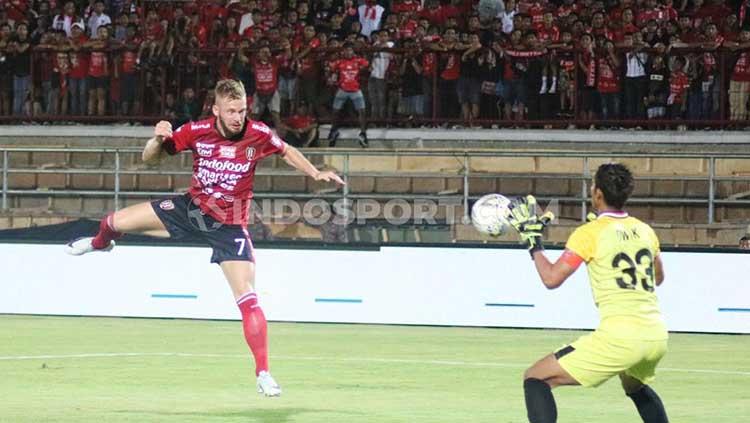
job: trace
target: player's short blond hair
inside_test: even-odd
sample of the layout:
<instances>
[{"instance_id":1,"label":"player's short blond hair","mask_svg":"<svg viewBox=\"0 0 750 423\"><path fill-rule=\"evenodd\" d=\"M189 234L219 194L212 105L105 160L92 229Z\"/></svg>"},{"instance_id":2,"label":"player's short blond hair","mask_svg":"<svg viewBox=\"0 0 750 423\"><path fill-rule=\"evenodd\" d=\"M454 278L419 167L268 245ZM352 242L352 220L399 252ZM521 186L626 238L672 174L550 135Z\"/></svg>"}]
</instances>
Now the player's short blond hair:
<instances>
[{"instance_id":1,"label":"player's short blond hair","mask_svg":"<svg viewBox=\"0 0 750 423\"><path fill-rule=\"evenodd\" d=\"M214 90L216 98L223 98L232 100L241 99L247 96L244 87L242 83L236 80L232 79L224 79L217 82L215 90Z\"/></svg>"}]
</instances>

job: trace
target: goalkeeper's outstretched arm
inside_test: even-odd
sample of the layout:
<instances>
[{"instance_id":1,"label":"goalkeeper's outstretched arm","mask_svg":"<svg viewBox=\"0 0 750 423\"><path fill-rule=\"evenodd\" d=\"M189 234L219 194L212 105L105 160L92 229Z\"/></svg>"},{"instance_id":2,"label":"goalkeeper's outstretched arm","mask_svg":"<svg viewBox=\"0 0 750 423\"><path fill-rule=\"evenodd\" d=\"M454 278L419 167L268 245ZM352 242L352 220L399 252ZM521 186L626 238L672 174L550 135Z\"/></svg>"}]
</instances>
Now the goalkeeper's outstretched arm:
<instances>
[{"instance_id":1,"label":"goalkeeper's outstretched arm","mask_svg":"<svg viewBox=\"0 0 750 423\"><path fill-rule=\"evenodd\" d=\"M578 256L568 250L566 250L560 258L554 263L550 262L543 251L537 251L533 253L533 260L537 271L545 287L549 289L555 289L562 285L568 277L575 272L582 261Z\"/></svg>"}]
</instances>

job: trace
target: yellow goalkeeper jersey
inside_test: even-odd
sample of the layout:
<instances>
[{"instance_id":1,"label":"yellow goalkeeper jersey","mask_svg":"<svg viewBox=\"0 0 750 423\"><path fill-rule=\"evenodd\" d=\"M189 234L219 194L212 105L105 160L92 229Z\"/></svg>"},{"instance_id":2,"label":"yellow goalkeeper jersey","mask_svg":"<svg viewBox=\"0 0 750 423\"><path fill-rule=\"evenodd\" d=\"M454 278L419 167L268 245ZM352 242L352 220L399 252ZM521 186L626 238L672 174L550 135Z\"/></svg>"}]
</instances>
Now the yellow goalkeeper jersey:
<instances>
[{"instance_id":1,"label":"yellow goalkeeper jersey","mask_svg":"<svg viewBox=\"0 0 750 423\"><path fill-rule=\"evenodd\" d=\"M586 262L594 300L601 316L598 330L615 337L648 340L658 340L667 339L667 331L661 315L655 290L655 277L654 258L660 254L660 247L658 237L650 226L622 212L601 213L598 218L576 229L567 242L566 248L579 256Z\"/></svg>"}]
</instances>

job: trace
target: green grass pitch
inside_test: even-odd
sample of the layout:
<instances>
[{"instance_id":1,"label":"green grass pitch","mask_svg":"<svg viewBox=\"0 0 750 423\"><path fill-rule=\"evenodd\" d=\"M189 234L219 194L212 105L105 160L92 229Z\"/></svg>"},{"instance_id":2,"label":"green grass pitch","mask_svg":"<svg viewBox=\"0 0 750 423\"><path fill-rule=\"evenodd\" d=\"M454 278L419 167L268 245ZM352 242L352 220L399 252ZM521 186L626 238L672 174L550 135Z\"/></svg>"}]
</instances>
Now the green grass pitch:
<instances>
[{"instance_id":1,"label":"green grass pitch","mask_svg":"<svg viewBox=\"0 0 750 423\"><path fill-rule=\"evenodd\" d=\"M252 363L238 322L99 318L12 316L0 316L0 422L209 422L308 423L451 422L525 422L521 375L530 362L579 336L582 332L533 330L270 323L271 371L285 390L281 398L265 398L256 393ZM750 422L750 336L673 334L654 387L664 401L673 423ZM563 388L555 390L560 422L640 422L631 401L623 395L615 379L597 389Z\"/></svg>"}]
</instances>

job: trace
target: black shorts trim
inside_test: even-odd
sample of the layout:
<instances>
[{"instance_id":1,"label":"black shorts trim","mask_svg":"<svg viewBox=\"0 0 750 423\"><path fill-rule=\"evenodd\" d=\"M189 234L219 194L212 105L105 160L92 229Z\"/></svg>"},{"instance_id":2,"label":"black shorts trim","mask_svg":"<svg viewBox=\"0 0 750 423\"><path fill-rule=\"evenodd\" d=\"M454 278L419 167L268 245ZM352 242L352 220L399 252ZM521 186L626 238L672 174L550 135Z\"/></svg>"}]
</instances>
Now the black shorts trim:
<instances>
[{"instance_id":1,"label":"black shorts trim","mask_svg":"<svg viewBox=\"0 0 750 423\"><path fill-rule=\"evenodd\" d=\"M554 353L555 358L558 360L565 356L566 355L574 351L575 351L575 349L571 344L560 349Z\"/></svg>"}]
</instances>

